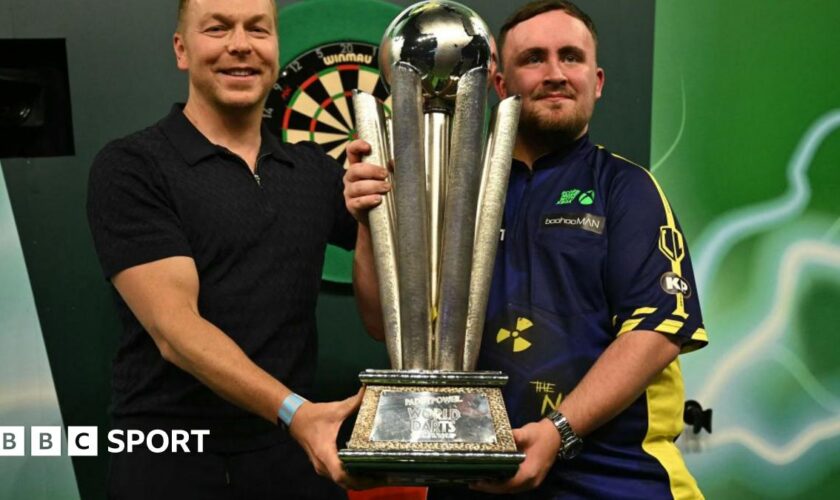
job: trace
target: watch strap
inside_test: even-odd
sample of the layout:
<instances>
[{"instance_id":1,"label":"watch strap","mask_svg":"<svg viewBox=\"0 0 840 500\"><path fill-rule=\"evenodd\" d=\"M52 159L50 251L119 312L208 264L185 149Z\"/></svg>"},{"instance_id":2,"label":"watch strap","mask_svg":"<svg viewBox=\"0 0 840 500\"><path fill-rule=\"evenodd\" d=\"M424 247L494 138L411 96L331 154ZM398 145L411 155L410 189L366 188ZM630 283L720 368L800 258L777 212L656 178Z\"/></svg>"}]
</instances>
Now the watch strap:
<instances>
[{"instance_id":1,"label":"watch strap","mask_svg":"<svg viewBox=\"0 0 840 500\"><path fill-rule=\"evenodd\" d=\"M583 441L574 431L565 416L557 410L553 410L547 417L551 420L561 437L561 445L558 454L559 457L566 460L576 457L580 452L582 447Z\"/></svg>"}]
</instances>

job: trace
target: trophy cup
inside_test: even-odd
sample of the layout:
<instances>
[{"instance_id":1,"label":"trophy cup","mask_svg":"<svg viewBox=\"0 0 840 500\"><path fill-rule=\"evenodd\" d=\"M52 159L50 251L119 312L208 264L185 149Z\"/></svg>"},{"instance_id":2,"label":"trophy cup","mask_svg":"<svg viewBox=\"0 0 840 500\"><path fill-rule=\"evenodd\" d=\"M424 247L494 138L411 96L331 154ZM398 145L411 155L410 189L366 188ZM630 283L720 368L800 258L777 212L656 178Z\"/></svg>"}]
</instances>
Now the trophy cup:
<instances>
[{"instance_id":1,"label":"trophy cup","mask_svg":"<svg viewBox=\"0 0 840 500\"><path fill-rule=\"evenodd\" d=\"M339 455L348 472L376 477L388 484L433 484L513 476L525 455L517 451L500 389L508 380L502 372L475 372L504 204L514 139L521 104L518 96L501 101L494 111L486 142L484 137L491 35L486 25L471 9L450 1L434 0L418 3L404 10L388 27L380 47L380 67L392 93L392 119L386 119L382 104L371 95L356 91L353 97L358 135L373 147L366 162L386 166L393 164L392 190L369 215L383 316L386 344L392 370L365 370L359 378L367 387L351 438Z\"/></svg>"}]
</instances>

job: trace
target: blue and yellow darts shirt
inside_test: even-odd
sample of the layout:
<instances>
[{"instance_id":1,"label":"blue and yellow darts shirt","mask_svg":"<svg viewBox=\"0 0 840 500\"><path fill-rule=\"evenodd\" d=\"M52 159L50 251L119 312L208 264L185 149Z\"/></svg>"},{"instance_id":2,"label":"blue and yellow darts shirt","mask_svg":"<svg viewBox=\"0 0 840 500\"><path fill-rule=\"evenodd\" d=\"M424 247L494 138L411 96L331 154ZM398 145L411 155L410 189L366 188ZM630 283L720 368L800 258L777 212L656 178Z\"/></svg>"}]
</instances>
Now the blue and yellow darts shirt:
<instances>
[{"instance_id":1,"label":"blue and yellow darts shirt","mask_svg":"<svg viewBox=\"0 0 840 500\"><path fill-rule=\"evenodd\" d=\"M564 396L572 391L616 336L648 329L679 338L684 353L707 344L689 255L680 227L662 190L648 171L591 143L586 135L567 148L539 159L531 172L523 163L513 162L478 368L504 371L510 378L503 392L513 427L537 421L558 406ZM683 429L684 389L677 359L653 381L644 394L619 415L585 438L583 452L573 460L557 462L534 498L546 498L560 493L565 498L698 498L702 497L674 442Z\"/></svg>"}]
</instances>

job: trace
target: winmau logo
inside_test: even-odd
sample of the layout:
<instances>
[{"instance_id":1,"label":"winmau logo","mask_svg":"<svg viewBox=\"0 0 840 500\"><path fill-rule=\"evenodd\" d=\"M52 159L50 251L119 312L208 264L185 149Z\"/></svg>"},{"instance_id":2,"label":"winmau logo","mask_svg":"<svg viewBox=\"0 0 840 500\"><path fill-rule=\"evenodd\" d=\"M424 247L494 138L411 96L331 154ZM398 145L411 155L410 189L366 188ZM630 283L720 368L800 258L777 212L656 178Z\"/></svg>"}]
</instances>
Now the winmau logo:
<instances>
[{"instance_id":1,"label":"winmau logo","mask_svg":"<svg viewBox=\"0 0 840 500\"><path fill-rule=\"evenodd\" d=\"M543 226L548 227L558 227L576 229L580 229L597 234L603 234L605 226L605 217L587 213L562 213L558 214L550 214L545 216L543 220Z\"/></svg>"},{"instance_id":2,"label":"winmau logo","mask_svg":"<svg viewBox=\"0 0 840 500\"><path fill-rule=\"evenodd\" d=\"M370 65L372 61L372 55L364 54L348 53L346 54L340 54L328 55L323 58L324 64L328 66L340 63L345 63L349 62Z\"/></svg>"}]
</instances>

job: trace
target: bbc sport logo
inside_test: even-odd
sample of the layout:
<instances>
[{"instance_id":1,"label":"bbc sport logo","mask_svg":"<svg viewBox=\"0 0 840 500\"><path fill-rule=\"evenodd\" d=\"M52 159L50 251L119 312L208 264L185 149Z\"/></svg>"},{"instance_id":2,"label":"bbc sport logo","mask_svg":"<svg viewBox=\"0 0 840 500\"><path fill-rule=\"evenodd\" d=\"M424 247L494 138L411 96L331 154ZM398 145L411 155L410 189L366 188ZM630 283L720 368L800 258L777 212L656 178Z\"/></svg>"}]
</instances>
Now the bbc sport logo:
<instances>
[{"instance_id":1,"label":"bbc sport logo","mask_svg":"<svg viewBox=\"0 0 840 500\"><path fill-rule=\"evenodd\" d=\"M62 456L62 444L66 443L66 456L97 456L99 445L99 431L97 426L68 426L66 441L63 440L62 426L33 426L29 428L29 440L26 439L26 426L0 426L0 457L26 457L26 444L29 443L29 456L38 457ZM134 429L113 429L107 433L107 453L131 453L142 447L156 454L167 452L176 453L204 453L204 438L210 434L209 430L189 430L174 429L165 431L157 429L147 432Z\"/></svg>"}]
</instances>

